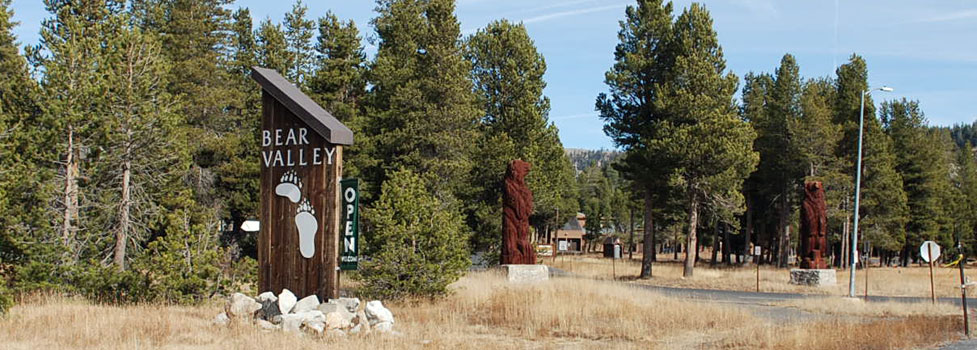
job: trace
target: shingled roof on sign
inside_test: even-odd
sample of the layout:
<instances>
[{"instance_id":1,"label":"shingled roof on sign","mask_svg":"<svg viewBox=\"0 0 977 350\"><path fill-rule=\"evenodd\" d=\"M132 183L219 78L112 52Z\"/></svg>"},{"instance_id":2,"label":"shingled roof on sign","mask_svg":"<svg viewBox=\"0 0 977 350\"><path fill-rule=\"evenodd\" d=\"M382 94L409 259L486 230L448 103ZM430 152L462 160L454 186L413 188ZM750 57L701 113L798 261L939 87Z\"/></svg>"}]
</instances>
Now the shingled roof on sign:
<instances>
[{"instance_id":1,"label":"shingled roof on sign","mask_svg":"<svg viewBox=\"0 0 977 350\"><path fill-rule=\"evenodd\" d=\"M352 131L311 99L291 83L274 70L258 67L252 67L251 77L261 85L264 91L270 94L331 144L352 145L353 141Z\"/></svg>"}]
</instances>

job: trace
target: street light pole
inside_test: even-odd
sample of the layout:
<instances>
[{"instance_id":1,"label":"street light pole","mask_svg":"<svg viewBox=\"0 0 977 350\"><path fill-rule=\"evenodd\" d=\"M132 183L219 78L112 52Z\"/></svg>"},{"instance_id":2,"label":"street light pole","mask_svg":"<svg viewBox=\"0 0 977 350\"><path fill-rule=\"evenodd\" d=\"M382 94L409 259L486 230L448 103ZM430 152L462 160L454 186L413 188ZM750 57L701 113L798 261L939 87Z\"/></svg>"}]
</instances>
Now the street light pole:
<instances>
[{"instance_id":1,"label":"street light pole","mask_svg":"<svg viewBox=\"0 0 977 350\"><path fill-rule=\"evenodd\" d=\"M859 130L858 138L857 151L856 182L855 197L854 226L851 246L850 263L849 297L855 298L855 287L856 251L858 236L859 210L860 196L860 187L862 168L862 160L864 117L864 110L865 96L876 90L888 92L894 91L892 88L883 86L877 89L867 89L861 94Z\"/></svg>"}]
</instances>

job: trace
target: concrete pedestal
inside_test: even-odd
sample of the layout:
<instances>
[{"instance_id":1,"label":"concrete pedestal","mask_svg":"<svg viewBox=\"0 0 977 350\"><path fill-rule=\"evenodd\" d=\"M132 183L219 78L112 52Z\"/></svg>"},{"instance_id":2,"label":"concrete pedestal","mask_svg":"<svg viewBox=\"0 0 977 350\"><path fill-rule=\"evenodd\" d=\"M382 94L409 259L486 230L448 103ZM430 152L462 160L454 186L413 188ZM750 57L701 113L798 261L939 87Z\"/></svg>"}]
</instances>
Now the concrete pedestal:
<instances>
[{"instance_id":1,"label":"concrete pedestal","mask_svg":"<svg viewBox=\"0 0 977 350\"><path fill-rule=\"evenodd\" d=\"M834 286L836 283L836 271L832 269L791 269L790 274L791 275L790 282L792 284L814 286Z\"/></svg>"},{"instance_id":2,"label":"concrete pedestal","mask_svg":"<svg viewBox=\"0 0 977 350\"><path fill-rule=\"evenodd\" d=\"M549 280L549 271L547 266L535 264L536 265L521 265L511 264L509 265L501 265L502 269L506 276L508 282L513 283L533 283Z\"/></svg>"}]
</instances>

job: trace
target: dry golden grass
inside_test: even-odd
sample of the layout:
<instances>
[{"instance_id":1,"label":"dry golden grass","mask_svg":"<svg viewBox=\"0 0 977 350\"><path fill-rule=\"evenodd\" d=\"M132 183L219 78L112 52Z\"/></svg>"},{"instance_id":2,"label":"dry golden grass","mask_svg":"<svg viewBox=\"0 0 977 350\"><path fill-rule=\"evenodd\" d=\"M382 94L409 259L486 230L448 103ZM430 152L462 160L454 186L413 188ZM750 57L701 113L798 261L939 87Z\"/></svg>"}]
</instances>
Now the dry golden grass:
<instances>
[{"instance_id":1,"label":"dry golden grass","mask_svg":"<svg viewBox=\"0 0 977 350\"><path fill-rule=\"evenodd\" d=\"M510 285L494 272L472 273L454 285L454 294L436 301L420 300L388 305L397 317L395 328L401 335L372 335L321 339L315 337L262 331L248 324L233 324L228 327L213 326L210 321L223 307L219 301L196 307L155 305L115 306L95 305L75 298L53 297L33 298L14 308L7 318L0 320L0 349L301 349L322 348L324 344L342 349L535 349L650 348L673 349L704 348L730 349L763 348L786 349L805 340L835 337L839 327L897 341L907 348L929 345L953 338L953 330L907 327L895 335L880 331L905 320L883 320L880 324L829 320L827 324L788 326L772 325L735 306L679 300L627 286L586 279L557 279L534 285ZM842 346L824 343L819 349L848 349Z\"/></svg>"},{"instance_id":2,"label":"dry golden grass","mask_svg":"<svg viewBox=\"0 0 977 350\"><path fill-rule=\"evenodd\" d=\"M756 290L756 275L755 266L739 267L724 267L710 268L708 261L698 263L693 278L682 278L683 267L679 261L664 261L653 264L653 278L649 280L641 280L636 282L651 285L674 287L752 291ZM914 267L903 268L869 268L869 295L930 297L929 271L927 267ZM620 279L632 278L640 273L640 255L635 255L633 260L621 259L612 264L611 260L591 254L580 256L567 255L557 257L555 262L550 258L544 259L544 263L582 276L600 279L610 279L615 275ZM760 291L765 292L783 292L842 296L848 294L848 270L837 270L838 285L831 287L809 287L789 284L789 270L760 266ZM960 297L959 271L955 268L934 267L935 292L938 297ZM866 272L860 269L856 275L856 290L858 295L864 294ZM968 274L976 273L972 269L968 269Z\"/></svg>"},{"instance_id":3,"label":"dry golden grass","mask_svg":"<svg viewBox=\"0 0 977 350\"><path fill-rule=\"evenodd\" d=\"M909 303L895 302L866 302L862 299L855 299L839 297L818 297L814 298L792 300L771 304L775 306L789 307L815 313L838 315L872 317L898 317L921 316L952 316L961 314L960 307L945 303L938 303L934 304L929 301Z\"/></svg>"},{"instance_id":4,"label":"dry golden grass","mask_svg":"<svg viewBox=\"0 0 977 350\"><path fill-rule=\"evenodd\" d=\"M959 337L958 331L961 327L959 318L943 317L928 317L912 316L907 318L892 320L880 320L860 323L840 320L772 327L754 327L740 334L739 338L727 338L709 345L710 348L723 349L762 349L785 350L808 349L831 350L847 350L851 349L870 350L918 349L929 347Z\"/></svg>"}]
</instances>

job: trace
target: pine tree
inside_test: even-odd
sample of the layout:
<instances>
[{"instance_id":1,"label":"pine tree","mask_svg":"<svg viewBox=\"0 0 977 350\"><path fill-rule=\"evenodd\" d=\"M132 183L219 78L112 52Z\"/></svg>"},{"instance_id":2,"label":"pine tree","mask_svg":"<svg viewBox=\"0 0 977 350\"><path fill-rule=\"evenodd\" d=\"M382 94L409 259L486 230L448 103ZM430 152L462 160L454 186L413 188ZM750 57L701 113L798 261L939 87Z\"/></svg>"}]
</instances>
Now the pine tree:
<instances>
[{"instance_id":1,"label":"pine tree","mask_svg":"<svg viewBox=\"0 0 977 350\"><path fill-rule=\"evenodd\" d=\"M974 154L973 148L969 141L964 141L962 146L957 148L955 163L951 175L954 197L948 208L952 218L953 224L952 228L970 254L974 254L977 240L977 159Z\"/></svg>"},{"instance_id":2,"label":"pine tree","mask_svg":"<svg viewBox=\"0 0 977 350\"><path fill-rule=\"evenodd\" d=\"M778 216L767 211L773 209L769 204L770 200L768 196L769 191L762 191L766 186L763 171L756 171L751 174L744 184L744 194L746 207L745 224L746 242L755 241L758 247L764 239L769 243L768 248L772 248L775 237L771 234L761 236L759 233L768 233L767 227L771 226L768 218L773 218ZM768 116L767 106L774 80L770 73L755 74L751 72L744 77L744 86L742 92L742 105L740 109L740 114L742 119L749 122L754 128L764 123ZM753 148L757 152L761 147L755 140ZM745 249L749 249L749 244L745 244ZM744 254L751 255L751 251Z\"/></svg>"},{"instance_id":3,"label":"pine tree","mask_svg":"<svg viewBox=\"0 0 977 350\"><path fill-rule=\"evenodd\" d=\"M361 265L359 278L364 282L363 290L367 294L386 299L413 296L433 297L446 294L448 285L462 276L470 264L468 250L466 246L467 238L463 236L464 220L457 210L445 207L439 199L429 191L423 178L409 170L401 170L392 173L382 187L382 192L373 207L364 213L374 226L371 244L366 252L372 258Z\"/></svg>"},{"instance_id":4,"label":"pine tree","mask_svg":"<svg viewBox=\"0 0 977 350\"><path fill-rule=\"evenodd\" d=\"M506 166L512 159L522 159L533 165L526 181L534 197L534 219L536 227L558 225L554 218L560 208L564 216L573 215L573 170L560 142L556 127L548 121L549 100L542 94L546 84L542 78L546 68L544 59L537 51L524 26L503 20L493 22L467 39L466 56L472 63L472 76L479 102L485 113L480 122L481 138L475 159L481 159L473 169L473 181L479 188L472 202L476 203L472 209L476 220L475 232L482 233L473 237L475 247L495 251L501 239L501 227L498 220L501 215L501 197Z\"/></svg>"},{"instance_id":5,"label":"pine tree","mask_svg":"<svg viewBox=\"0 0 977 350\"><path fill-rule=\"evenodd\" d=\"M751 148L756 135L750 126L738 117L733 96L737 86L737 77L727 71L709 13L700 4L693 4L676 19L673 45L676 51L674 78L665 84L665 94L656 101L657 106L668 111L669 118L660 124L662 137L652 141L651 148L667 157L682 182L688 213L687 253L683 276L692 277L695 260L693 252L697 251L697 232L698 216L703 206L729 202L735 211L742 205L741 187L745 178L754 170L759 157Z\"/></svg>"},{"instance_id":6,"label":"pine tree","mask_svg":"<svg viewBox=\"0 0 977 350\"><path fill-rule=\"evenodd\" d=\"M359 169L373 165L364 146L370 144L363 132L361 112L364 97L366 93L365 68L365 58L358 29L352 20L342 21L333 13L327 12L325 16L318 19L318 37L315 45L314 72L307 84L311 98L316 101L352 130L357 142L343 150L345 177L357 177L361 174Z\"/></svg>"},{"instance_id":7,"label":"pine tree","mask_svg":"<svg viewBox=\"0 0 977 350\"><path fill-rule=\"evenodd\" d=\"M269 19L265 19L259 26L256 33L258 62L265 68L272 69L284 75L290 75L292 68L288 47L287 38L279 25L272 23Z\"/></svg>"},{"instance_id":8,"label":"pine tree","mask_svg":"<svg viewBox=\"0 0 977 350\"><path fill-rule=\"evenodd\" d=\"M602 93L597 97L596 108L605 124L604 130L625 153L623 160L619 167L625 178L632 181L644 200L644 247L640 277L649 278L652 274L652 262L655 258L655 227L653 218L655 205L662 206L666 197L658 195L667 193L668 182L671 177L667 160L658 153L649 148L648 140L661 138L659 124L668 117L669 111L658 107L656 103L664 93L662 85L668 81L674 64L670 45L673 39L672 4L656 0L640 0L636 6L628 6L618 34L619 43L615 46L615 64L605 74L605 81L610 91L609 95Z\"/></svg>"},{"instance_id":9,"label":"pine tree","mask_svg":"<svg viewBox=\"0 0 977 350\"><path fill-rule=\"evenodd\" d=\"M755 102L751 100L747 108L752 109L746 114L757 133L754 148L759 152L760 160L758 171L754 174L751 189L760 193L763 199L758 206L777 208L777 221L775 225L777 234L777 245L774 249L778 258L778 265L782 267L787 265L787 257L790 246L790 223L789 218L797 201L796 191L803 175L796 149L797 143L793 140L794 132L790 128L801 116L801 84L797 66L794 57L788 54L781 59L781 64L773 77L760 76L758 85L768 84L755 92L752 85L748 89L751 94L764 91L763 108L759 110ZM747 79L749 85L751 81L756 79ZM748 98L755 99L754 95Z\"/></svg>"},{"instance_id":10,"label":"pine tree","mask_svg":"<svg viewBox=\"0 0 977 350\"><path fill-rule=\"evenodd\" d=\"M111 208L106 215L108 231L114 234L113 262L121 270L125 269L129 247L139 249L149 236L152 224L161 210L160 203L172 188L164 186L176 182L185 174L186 169L178 166L187 157L181 157L188 147L182 128L184 120L174 113L175 101L165 90L168 65L161 51L161 46L153 35L127 25L127 19L123 14L112 18L110 22L112 31L105 50L105 57L99 58L110 69L103 74L106 78L106 114L102 126L104 134L104 152L99 155L98 184L103 193L100 198L104 205Z\"/></svg>"},{"instance_id":11,"label":"pine tree","mask_svg":"<svg viewBox=\"0 0 977 350\"><path fill-rule=\"evenodd\" d=\"M307 7L302 4L301 0L298 0L293 6L291 11L285 14L284 27L284 32L290 55L288 60L289 64L289 69L281 72L291 81L299 86L305 87L308 77L311 73L314 53L312 39L315 26L315 22L306 18Z\"/></svg>"},{"instance_id":12,"label":"pine tree","mask_svg":"<svg viewBox=\"0 0 977 350\"><path fill-rule=\"evenodd\" d=\"M57 155L43 141L52 139L49 126L41 120L38 85L30 76L26 60L19 52L13 30L17 23L12 20L13 14L8 1L0 1L0 265L11 264L21 264L31 259L31 251L48 237L50 221L46 206L53 196L53 172L47 160L56 159Z\"/></svg>"},{"instance_id":13,"label":"pine tree","mask_svg":"<svg viewBox=\"0 0 977 350\"><path fill-rule=\"evenodd\" d=\"M928 128L926 119L917 102L903 99L882 104L881 116L885 131L892 141L896 171L901 175L903 189L907 197L908 215L905 225L905 238L892 243L903 243L907 250L916 247L925 240L938 240L943 232L949 233L947 225L949 221L944 207L948 202L946 197L950 189L949 176L949 168L951 160L947 159L946 140L942 140L939 133L931 132ZM904 247L903 245L889 244L886 248L894 251ZM951 235L947 234L944 238L951 239Z\"/></svg>"},{"instance_id":14,"label":"pine tree","mask_svg":"<svg viewBox=\"0 0 977 350\"><path fill-rule=\"evenodd\" d=\"M835 98L835 90L832 80L822 78L807 81L804 86L801 98L801 117L791 127L794 132L798 154L804 174L804 181L820 181L824 187L826 198L829 232L841 232L840 237L830 236L831 239L838 239L840 243L847 243L849 212L843 209L849 207L847 195L853 191L853 179L845 171L848 167L844 164L844 160L835 154L842 136L842 126L833 122L833 110ZM844 247L841 251L841 259L835 259L841 265L848 252Z\"/></svg>"},{"instance_id":15,"label":"pine tree","mask_svg":"<svg viewBox=\"0 0 977 350\"><path fill-rule=\"evenodd\" d=\"M908 213L907 198L903 188L902 176L896 169L897 161L892 144L892 140L884 133L878 119L873 116L866 116L865 122L861 197L860 202L860 223L859 232L861 241L869 240L886 249L903 244L905 239L905 225Z\"/></svg>"},{"instance_id":16,"label":"pine tree","mask_svg":"<svg viewBox=\"0 0 977 350\"><path fill-rule=\"evenodd\" d=\"M449 202L470 192L468 177L472 168L473 142L477 135L475 127L479 114L469 78L470 64L463 58L459 41L460 31L459 24L454 14L454 0L383 0L378 2L379 16L373 20L379 42L377 56L370 69L370 89L367 105L368 118L363 124L371 157L377 164L361 170L367 180L365 193L377 193L369 188L385 182L387 172L401 168L409 169L424 177L429 189L440 199Z\"/></svg>"},{"instance_id":17,"label":"pine tree","mask_svg":"<svg viewBox=\"0 0 977 350\"><path fill-rule=\"evenodd\" d=\"M92 178L96 156L92 153L83 151L95 149L103 138L101 124L105 115L103 97L107 87L99 69L105 32L109 32L107 20L112 14L105 1L94 1L74 3L54 0L46 0L45 5L53 17L43 21L41 35L44 51L48 53L36 63L42 65L45 73L41 82L44 99L42 103L44 124L51 132L48 146L58 150L58 154L48 161L59 165L56 171L60 176L55 179L58 192L55 206L58 237L62 262L70 265L83 258L101 253L102 247L81 244L86 241L104 242L97 229L86 230L86 226L98 228L97 218L83 214L83 210L90 210L97 196L95 188L80 180Z\"/></svg>"}]
</instances>

